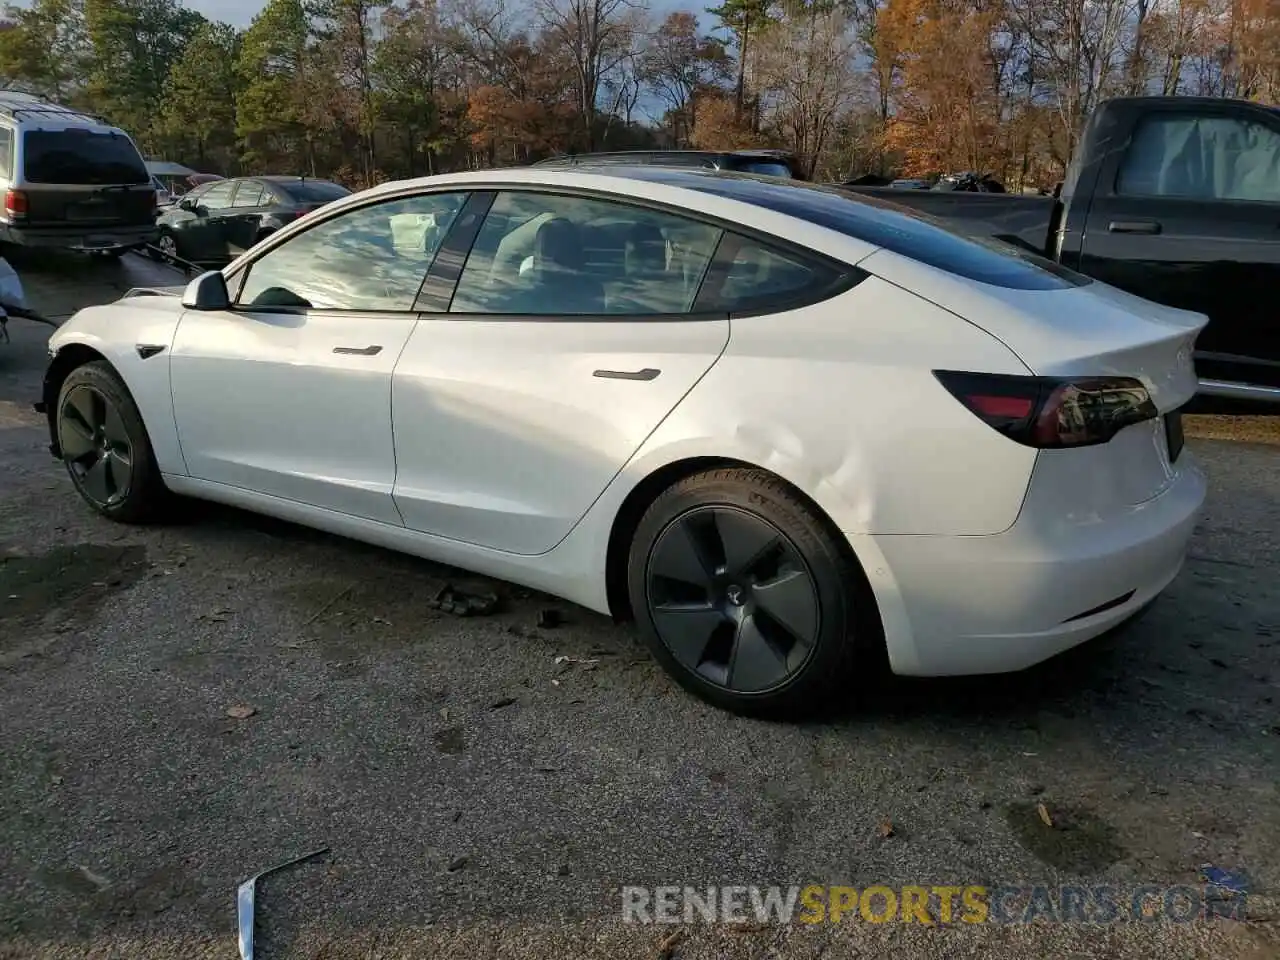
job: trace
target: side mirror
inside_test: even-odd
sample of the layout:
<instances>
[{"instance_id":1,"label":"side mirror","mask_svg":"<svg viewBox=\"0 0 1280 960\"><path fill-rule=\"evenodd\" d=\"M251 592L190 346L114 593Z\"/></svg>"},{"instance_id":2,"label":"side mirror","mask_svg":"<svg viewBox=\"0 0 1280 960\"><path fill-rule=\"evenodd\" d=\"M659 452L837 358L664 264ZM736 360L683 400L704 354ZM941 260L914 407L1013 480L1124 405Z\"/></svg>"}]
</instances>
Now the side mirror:
<instances>
[{"instance_id":1,"label":"side mirror","mask_svg":"<svg viewBox=\"0 0 1280 960\"><path fill-rule=\"evenodd\" d=\"M231 306L228 289L223 274L219 271L209 271L199 275L188 284L181 299L184 308L201 311L213 311L228 310Z\"/></svg>"},{"instance_id":2,"label":"side mirror","mask_svg":"<svg viewBox=\"0 0 1280 960\"><path fill-rule=\"evenodd\" d=\"M184 210L194 212L196 206L194 201L188 198L184 198L179 201L179 207Z\"/></svg>"}]
</instances>

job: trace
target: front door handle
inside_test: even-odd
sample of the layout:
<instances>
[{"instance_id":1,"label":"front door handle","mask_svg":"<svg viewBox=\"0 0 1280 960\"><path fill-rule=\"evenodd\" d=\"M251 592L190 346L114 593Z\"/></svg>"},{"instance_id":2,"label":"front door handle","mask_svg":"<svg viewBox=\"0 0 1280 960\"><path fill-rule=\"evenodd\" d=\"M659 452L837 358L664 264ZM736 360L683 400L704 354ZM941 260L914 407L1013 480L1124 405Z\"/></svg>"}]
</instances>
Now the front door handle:
<instances>
[{"instance_id":1,"label":"front door handle","mask_svg":"<svg viewBox=\"0 0 1280 960\"><path fill-rule=\"evenodd\" d=\"M593 376L601 378L643 381L650 381L654 379L660 374L660 370L653 368L645 368L635 371L627 371L600 369L594 371Z\"/></svg>"},{"instance_id":2,"label":"front door handle","mask_svg":"<svg viewBox=\"0 0 1280 960\"><path fill-rule=\"evenodd\" d=\"M382 349L382 345L371 345L364 347L359 347L339 346L333 348L333 353L346 355L369 356L377 355Z\"/></svg>"},{"instance_id":3,"label":"front door handle","mask_svg":"<svg viewBox=\"0 0 1280 960\"><path fill-rule=\"evenodd\" d=\"M1114 233L1155 235L1161 233L1162 228L1160 223L1155 221L1111 221L1108 227L1109 232Z\"/></svg>"}]
</instances>

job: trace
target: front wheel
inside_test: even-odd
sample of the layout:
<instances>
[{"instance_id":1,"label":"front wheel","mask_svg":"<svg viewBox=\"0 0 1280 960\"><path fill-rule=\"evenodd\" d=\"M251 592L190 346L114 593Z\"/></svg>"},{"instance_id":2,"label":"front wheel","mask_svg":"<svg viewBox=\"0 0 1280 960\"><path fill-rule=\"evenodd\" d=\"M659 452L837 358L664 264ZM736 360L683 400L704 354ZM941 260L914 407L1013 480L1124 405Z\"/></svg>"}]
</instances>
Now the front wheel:
<instances>
[{"instance_id":1,"label":"front wheel","mask_svg":"<svg viewBox=\"0 0 1280 960\"><path fill-rule=\"evenodd\" d=\"M869 668L882 662L879 623L862 572L817 511L771 474L747 469L728 469L697 474L675 484L656 499L639 523L630 551L627 577L632 609L654 656L683 687L709 702L738 713L757 715L792 715L817 709L839 691L849 691L855 662Z\"/></svg>"},{"instance_id":2,"label":"front wheel","mask_svg":"<svg viewBox=\"0 0 1280 960\"><path fill-rule=\"evenodd\" d=\"M160 519L168 505L170 497L159 472L142 418L124 383L106 362L92 362L76 368L68 375L59 392L56 422L59 448L68 473L81 497L102 515L125 523L141 523Z\"/></svg>"}]
</instances>

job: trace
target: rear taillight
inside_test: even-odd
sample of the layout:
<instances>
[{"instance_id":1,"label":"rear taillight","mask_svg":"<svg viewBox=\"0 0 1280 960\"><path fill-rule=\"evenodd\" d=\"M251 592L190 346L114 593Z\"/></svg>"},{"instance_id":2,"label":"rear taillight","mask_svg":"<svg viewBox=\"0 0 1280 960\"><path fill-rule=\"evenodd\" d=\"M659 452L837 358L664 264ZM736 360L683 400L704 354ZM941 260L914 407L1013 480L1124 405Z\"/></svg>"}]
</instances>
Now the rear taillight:
<instances>
[{"instance_id":1,"label":"rear taillight","mask_svg":"<svg viewBox=\"0 0 1280 960\"><path fill-rule=\"evenodd\" d=\"M28 199L26 193L20 190L15 190L11 189L6 191L4 201L4 206L6 214L10 216L25 216L28 211Z\"/></svg>"},{"instance_id":2,"label":"rear taillight","mask_svg":"<svg viewBox=\"0 0 1280 960\"><path fill-rule=\"evenodd\" d=\"M1063 448L1107 443L1124 427L1157 418L1158 412L1145 386L1138 379L1119 377L1061 378L981 374L953 371L934 371L936 377L951 394L988 425L1017 442L1036 448Z\"/></svg>"}]
</instances>

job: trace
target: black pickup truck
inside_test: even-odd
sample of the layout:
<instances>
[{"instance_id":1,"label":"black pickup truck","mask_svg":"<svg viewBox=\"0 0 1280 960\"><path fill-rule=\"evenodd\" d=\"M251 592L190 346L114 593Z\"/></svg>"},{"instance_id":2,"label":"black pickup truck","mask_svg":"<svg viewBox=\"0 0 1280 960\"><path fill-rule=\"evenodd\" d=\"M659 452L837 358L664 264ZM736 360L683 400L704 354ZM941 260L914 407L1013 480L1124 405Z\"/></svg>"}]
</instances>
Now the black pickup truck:
<instances>
[{"instance_id":1,"label":"black pickup truck","mask_svg":"<svg viewBox=\"0 0 1280 960\"><path fill-rule=\"evenodd\" d=\"M1280 404L1280 109L1243 101L1181 97L1137 97L1103 101L1090 117L1057 197L846 186L936 216L969 233L994 237L1041 254L1077 271L1154 301L1207 314L1211 320L1198 339L1195 360L1203 395Z\"/></svg>"}]
</instances>

